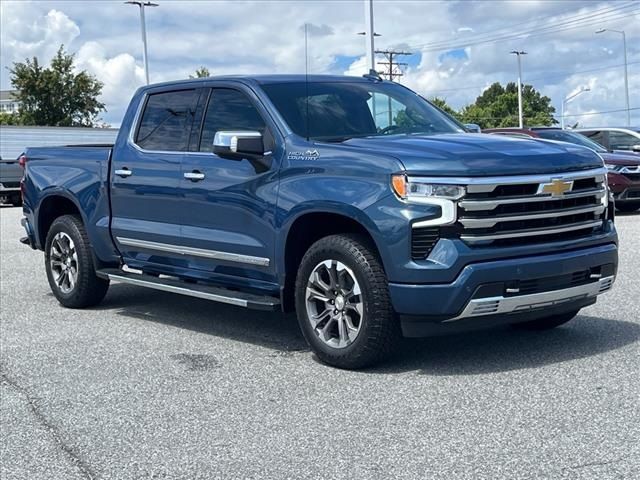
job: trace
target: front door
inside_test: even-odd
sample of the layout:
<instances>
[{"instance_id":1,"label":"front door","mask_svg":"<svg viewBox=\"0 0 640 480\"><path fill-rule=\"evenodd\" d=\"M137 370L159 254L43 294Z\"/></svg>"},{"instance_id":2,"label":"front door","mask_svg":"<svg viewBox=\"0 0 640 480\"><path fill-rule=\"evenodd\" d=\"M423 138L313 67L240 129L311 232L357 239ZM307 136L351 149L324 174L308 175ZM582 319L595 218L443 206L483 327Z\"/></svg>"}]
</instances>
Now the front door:
<instances>
[{"instance_id":1,"label":"front door","mask_svg":"<svg viewBox=\"0 0 640 480\"><path fill-rule=\"evenodd\" d=\"M256 98L249 92L233 88L212 88L206 101L200 136L192 147L194 151L186 153L183 168L182 188L184 199L182 217L183 244L189 249L189 268L206 273L208 277L224 283L262 288L266 288L275 283L274 240L274 219L277 188L275 154L268 154L262 162L247 159L233 160L217 156L212 152L215 133L224 130L261 132L265 141L265 150L274 150L272 136L273 127L267 126Z\"/></svg>"},{"instance_id":2,"label":"front door","mask_svg":"<svg viewBox=\"0 0 640 480\"><path fill-rule=\"evenodd\" d=\"M111 169L112 233L115 241L127 264L133 267L153 270L154 264L164 271L168 265L177 266L184 263L183 256L175 250L181 240L181 222L183 209L181 199L182 162L189 143L189 137L198 96L197 89L166 91L149 94L143 102L143 108L139 115L139 125L131 125L132 135L125 144L114 151Z\"/></svg>"}]
</instances>

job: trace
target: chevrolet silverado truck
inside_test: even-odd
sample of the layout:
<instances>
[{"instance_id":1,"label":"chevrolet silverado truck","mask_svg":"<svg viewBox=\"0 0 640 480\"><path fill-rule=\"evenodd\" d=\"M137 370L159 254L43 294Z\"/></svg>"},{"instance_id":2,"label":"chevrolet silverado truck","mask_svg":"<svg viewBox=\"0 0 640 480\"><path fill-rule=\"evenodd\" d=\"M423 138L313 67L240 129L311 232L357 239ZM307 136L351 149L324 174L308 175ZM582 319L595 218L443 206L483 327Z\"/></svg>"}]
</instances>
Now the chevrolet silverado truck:
<instances>
[{"instance_id":1,"label":"chevrolet silverado truck","mask_svg":"<svg viewBox=\"0 0 640 480\"><path fill-rule=\"evenodd\" d=\"M402 335L412 337L511 324L527 329L547 329L562 325L612 287L617 269L617 239L603 159L590 149L569 144L465 133L459 124L411 90L371 74L361 77L282 75L213 77L152 85L138 89L130 103L114 145L26 149L23 156L24 243L44 251L45 269L53 294L64 307L81 308L99 304L112 281L254 309L295 311L304 337L320 360L340 368L362 368L388 357Z\"/></svg>"}]
</instances>

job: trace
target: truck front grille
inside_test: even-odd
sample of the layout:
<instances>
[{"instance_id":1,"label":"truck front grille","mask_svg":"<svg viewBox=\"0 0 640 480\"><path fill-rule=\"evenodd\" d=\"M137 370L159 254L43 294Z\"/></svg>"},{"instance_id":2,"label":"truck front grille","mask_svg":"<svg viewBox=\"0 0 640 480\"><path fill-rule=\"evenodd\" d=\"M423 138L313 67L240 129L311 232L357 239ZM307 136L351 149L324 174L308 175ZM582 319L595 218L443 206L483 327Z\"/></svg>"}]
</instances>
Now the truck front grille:
<instances>
[{"instance_id":1,"label":"truck front grille","mask_svg":"<svg viewBox=\"0 0 640 480\"><path fill-rule=\"evenodd\" d=\"M513 245L535 243L585 236L602 227L606 208L606 170L599 169L551 176L505 177L477 183L471 182L467 187L467 193L458 205L458 223L461 239L472 246L495 245Z\"/></svg>"}]
</instances>

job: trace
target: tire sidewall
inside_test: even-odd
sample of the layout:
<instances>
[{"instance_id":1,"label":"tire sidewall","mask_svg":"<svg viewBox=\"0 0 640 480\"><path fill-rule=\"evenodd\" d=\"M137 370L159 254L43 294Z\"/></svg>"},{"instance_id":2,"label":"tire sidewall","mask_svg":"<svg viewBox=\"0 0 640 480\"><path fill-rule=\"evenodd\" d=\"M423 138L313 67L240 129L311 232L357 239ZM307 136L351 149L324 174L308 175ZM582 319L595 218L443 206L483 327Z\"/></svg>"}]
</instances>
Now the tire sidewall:
<instances>
[{"instance_id":1,"label":"tire sidewall","mask_svg":"<svg viewBox=\"0 0 640 480\"><path fill-rule=\"evenodd\" d=\"M93 266L84 265L86 257L81 250L85 247L82 240L82 237L75 224L67 217L62 217L54 221L47 235L45 250L45 268L49 284L54 295L61 303L65 304L71 302L79 297L83 282L83 276L88 274L87 270ZM70 293L63 293L57 286L52 273L50 263L50 256L51 244L55 235L61 232L67 234L72 239L76 251L78 270L78 276L76 284Z\"/></svg>"},{"instance_id":2,"label":"tire sidewall","mask_svg":"<svg viewBox=\"0 0 640 480\"><path fill-rule=\"evenodd\" d=\"M296 306L297 316L303 335L314 351L328 355L333 359L357 357L367 342L368 330L371 326L371 318L376 312L372 311L372 305L373 295L371 283L365 270L366 268L344 249L335 244L333 249L328 247L317 248L315 244L302 259L296 282ZM309 277L317 265L326 260L336 260L341 262L351 269L360 285L364 312L359 332L354 342L349 346L342 348L332 348L319 339L309 321L306 306L306 290Z\"/></svg>"}]
</instances>

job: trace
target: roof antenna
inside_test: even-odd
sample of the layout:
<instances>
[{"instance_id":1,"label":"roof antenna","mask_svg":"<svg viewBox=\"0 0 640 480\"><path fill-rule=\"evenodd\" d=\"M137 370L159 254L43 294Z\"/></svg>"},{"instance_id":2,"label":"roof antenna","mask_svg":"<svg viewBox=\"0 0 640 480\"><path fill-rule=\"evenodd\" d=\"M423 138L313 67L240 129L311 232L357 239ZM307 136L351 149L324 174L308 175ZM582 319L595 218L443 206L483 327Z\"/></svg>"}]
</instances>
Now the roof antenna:
<instances>
[{"instance_id":1,"label":"roof antenna","mask_svg":"<svg viewBox=\"0 0 640 480\"><path fill-rule=\"evenodd\" d=\"M309 124L310 119L309 116L309 97L308 74L308 23L305 22L304 26L305 44L304 42L305 48L305 97L306 119L306 138L309 142L309 133L310 129Z\"/></svg>"}]
</instances>

